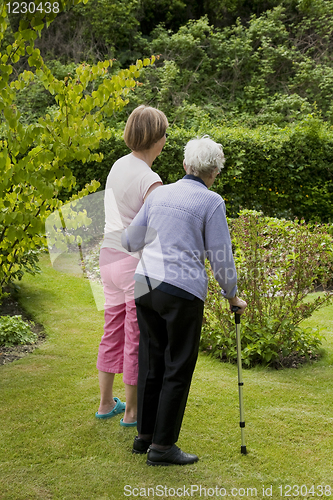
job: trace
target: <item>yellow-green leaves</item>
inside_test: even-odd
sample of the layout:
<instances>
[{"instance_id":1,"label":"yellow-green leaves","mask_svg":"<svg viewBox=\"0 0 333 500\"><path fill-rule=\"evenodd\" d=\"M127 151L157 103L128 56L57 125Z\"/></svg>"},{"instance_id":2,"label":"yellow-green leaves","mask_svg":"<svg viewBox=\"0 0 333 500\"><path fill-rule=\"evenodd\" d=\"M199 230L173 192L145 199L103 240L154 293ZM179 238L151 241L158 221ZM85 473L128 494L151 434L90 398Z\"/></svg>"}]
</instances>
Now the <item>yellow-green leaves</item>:
<instances>
[{"instance_id":1,"label":"yellow-green leaves","mask_svg":"<svg viewBox=\"0 0 333 500\"><path fill-rule=\"evenodd\" d=\"M27 14L15 36L15 41L0 54L0 112L6 140L0 142L0 280L0 299L2 287L13 279L22 277L22 269L34 271L36 262L34 251L45 244L44 222L50 213L62 206L57 196L65 189L69 193L75 184L75 179L67 165L70 161L97 162L102 161L102 156L93 152L102 140L110 137L110 131L105 129L103 118L123 108L127 101L126 95L134 88L141 69L153 63L153 59L146 59L112 76L108 72L112 64L111 60L102 61L95 65L80 64L74 75L59 81L45 64L39 50L33 45L42 27L41 17L30 18ZM57 104L52 111L31 125L25 125L20 120L20 115L15 105L16 95L35 79L36 75L48 92L53 95ZM24 71L17 78L13 78L13 64L26 54L31 71ZM100 185L96 180L75 196L81 197L97 190ZM7 19L0 7L0 34L6 29ZM72 0L59 1L60 11L73 4ZM83 0L74 0L75 5ZM53 14L48 17L47 22L52 19Z\"/></svg>"}]
</instances>

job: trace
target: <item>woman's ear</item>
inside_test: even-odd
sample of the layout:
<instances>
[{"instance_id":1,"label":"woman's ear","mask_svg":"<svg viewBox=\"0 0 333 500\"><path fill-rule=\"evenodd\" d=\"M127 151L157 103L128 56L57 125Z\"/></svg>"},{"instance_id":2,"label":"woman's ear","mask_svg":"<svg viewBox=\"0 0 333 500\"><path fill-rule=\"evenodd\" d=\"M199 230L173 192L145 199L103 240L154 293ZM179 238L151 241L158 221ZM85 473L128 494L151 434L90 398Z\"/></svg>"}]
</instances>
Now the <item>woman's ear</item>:
<instances>
[{"instance_id":1,"label":"woman's ear","mask_svg":"<svg viewBox=\"0 0 333 500\"><path fill-rule=\"evenodd\" d=\"M185 160L183 160L183 166L186 173L186 167Z\"/></svg>"},{"instance_id":2,"label":"woman's ear","mask_svg":"<svg viewBox=\"0 0 333 500\"><path fill-rule=\"evenodd\" d=\"M210 177L211 178L215 180L216 176L220 173L219 172L217 167L211 172Z\"/></svg>"}]
</instances>

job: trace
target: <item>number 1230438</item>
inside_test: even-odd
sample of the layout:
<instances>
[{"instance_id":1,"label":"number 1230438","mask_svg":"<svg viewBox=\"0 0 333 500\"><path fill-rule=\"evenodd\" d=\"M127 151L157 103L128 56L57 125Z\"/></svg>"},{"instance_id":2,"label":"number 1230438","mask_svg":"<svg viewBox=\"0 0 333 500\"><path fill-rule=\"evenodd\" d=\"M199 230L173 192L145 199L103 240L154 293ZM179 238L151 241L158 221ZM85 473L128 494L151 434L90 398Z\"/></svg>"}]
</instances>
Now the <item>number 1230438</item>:
<instances>
[{"instance_id":1,"label":"number 1230438","mask_svg":"<svg viewBox=\"0 0 333 500\"><path fill-rule=\"evenodd\" d=\"M10 2L6 4L7 8L7 12L13 14L21 14L30 13L32 14L36 12L49 14L52 13L59 13L59 2L42 2L38 3L30 2L29 3L25 2Z\"/></svg>"},{"instance_id":2,"label":"number 1230438","mask_svg":"<svg viewBox=\"0 0 333 500\"><path fill-rule=\"evenodd\" d=\"M281 497L307 497L311 496L316 497L330 497L333 493L331 485L313 485L309 486L305 485L280 485L278 488Z\"/></svg>"}]
</instances>

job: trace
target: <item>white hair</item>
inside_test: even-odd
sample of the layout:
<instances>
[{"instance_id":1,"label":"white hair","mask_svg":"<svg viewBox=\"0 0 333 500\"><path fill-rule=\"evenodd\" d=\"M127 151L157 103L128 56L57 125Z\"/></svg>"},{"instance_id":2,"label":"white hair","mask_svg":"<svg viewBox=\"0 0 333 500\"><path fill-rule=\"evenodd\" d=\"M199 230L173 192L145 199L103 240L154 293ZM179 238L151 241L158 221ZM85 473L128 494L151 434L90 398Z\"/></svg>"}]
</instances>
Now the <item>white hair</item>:
<instances>
[{"instance_id":1,"label":"white hair","mask_svg":"<svg viewBox=\"0 0 333 500\"><path fill-rule=\"evenodd\" d=\"M209 175L213 172L215 168L218 168L218 172L220 172L224 165L224 155L222 145L215 142L206 135L201 138L193 139L187 143L184 149L184 158L186 173L198 176L203 175Z\"/></svg>"}]
</instances>

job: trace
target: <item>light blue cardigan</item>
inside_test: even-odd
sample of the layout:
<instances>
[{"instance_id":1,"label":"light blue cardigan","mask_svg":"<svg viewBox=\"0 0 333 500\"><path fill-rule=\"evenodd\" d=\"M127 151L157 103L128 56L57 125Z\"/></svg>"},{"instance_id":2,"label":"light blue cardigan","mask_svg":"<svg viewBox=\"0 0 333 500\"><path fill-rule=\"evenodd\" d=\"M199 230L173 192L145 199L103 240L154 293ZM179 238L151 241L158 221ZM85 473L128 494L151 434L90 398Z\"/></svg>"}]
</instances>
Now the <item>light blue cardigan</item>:
<instances>
[{"instance_id":1,"label":"light blue cardigan","mask_svg":"<svg viewBox=\"0 0 333 500\"><path fill-rule=\"evenodd\" d=\"M226 219L225 205L221 196L209 190L201 179L187 174L184 178L175 183L159 187L152 192L130 225L122 234L122 244L126 250L132 252L143 250L142 257L136 269L136 274L173 285L194 295L204 301L206 297L208 278L205 269L205 257L209 259L212 269L225 297L232 298L236 295L237 287L237 277L235 268L229 231Z\"/></svg>"}]
</instances>

